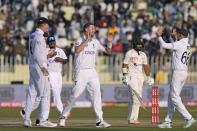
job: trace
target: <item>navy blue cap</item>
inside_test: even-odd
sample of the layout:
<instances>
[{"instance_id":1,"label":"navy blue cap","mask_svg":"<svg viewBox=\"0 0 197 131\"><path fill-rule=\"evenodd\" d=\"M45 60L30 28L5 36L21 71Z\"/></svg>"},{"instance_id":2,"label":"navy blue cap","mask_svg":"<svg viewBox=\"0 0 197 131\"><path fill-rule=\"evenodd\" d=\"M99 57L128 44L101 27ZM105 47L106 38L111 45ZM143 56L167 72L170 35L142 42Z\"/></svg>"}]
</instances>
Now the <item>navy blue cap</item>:
<instances>
[{"instance_id":1,"label":"navy blue cap","mask_svg":"<svg viewBox=\"0 0 197 131\"><path fill-rule=\"evenodd\" d=\"M41 18L38 18L37 24L48 24L48 19L44 17L39 17Z\"/></svg>"},{"instance_id":2,"label":"navy blue cap","mask_svg":"<svg viewBox=\"0 0 197 131\"><path fill-rule=\"evenodd\" d=\"M55 36L54 35L50 35L47 39L47 43L49 43L55 41Z\"/></svg>"}]
</instances>

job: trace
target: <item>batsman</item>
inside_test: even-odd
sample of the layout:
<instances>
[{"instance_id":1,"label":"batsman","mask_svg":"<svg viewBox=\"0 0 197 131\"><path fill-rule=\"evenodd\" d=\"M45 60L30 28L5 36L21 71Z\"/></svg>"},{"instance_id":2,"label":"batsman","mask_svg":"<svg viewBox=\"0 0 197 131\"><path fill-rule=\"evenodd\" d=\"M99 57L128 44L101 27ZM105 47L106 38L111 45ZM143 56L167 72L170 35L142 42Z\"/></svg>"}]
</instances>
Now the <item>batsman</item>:
<instances>
[{"instance_id":1,"label":"batsman","mask_svg":"<svg viewBox=\"0 0 197 131\"><path fill-rule=\"evenodd\" d=\"M123 84L128 85L130 91L132 95L130 96L131 98L128 104L128 124L140 124L140 122L138 120L139 109L141 104L137 96L138 93L141 98L142 96L143 87L144 79L144 71L147 77L147 82L150 86L151 85L154 83L154 79L151 77L150 76L150 71L147 62L147 58L146 54L142 51L144 46L143 47L143 43L141 39L137 39L133 44L133 49L129 50L126 54L123 62L122 69L123 75L123 79L122 77ZM135 91L136 93L133 92Z\"/></svg>"}]
</instances>

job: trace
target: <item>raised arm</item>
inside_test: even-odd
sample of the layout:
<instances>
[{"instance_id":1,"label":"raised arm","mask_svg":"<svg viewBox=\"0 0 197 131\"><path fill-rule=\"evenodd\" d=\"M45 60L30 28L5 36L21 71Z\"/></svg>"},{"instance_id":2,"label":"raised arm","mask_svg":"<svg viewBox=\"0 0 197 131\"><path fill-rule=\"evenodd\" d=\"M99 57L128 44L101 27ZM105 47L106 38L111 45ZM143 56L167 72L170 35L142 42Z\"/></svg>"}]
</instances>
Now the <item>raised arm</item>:
<instances>
[{"instance_id":1,"label":"raised arm","mask_svg":"<svg viewBox=\"0 0 197 131\"><path fill-rule=\"evenodd\" d=\"M100 41L98 44L98 51L105 52L107 54L111 54L112 42L113 38L113 34L108 34L107 37L107 42L108 40L107 47L106 48L100 44Z\"/></svg>"},{"instance_id":2,"label":"raised arm","mask_svg":"<svg viewBox=\"0 0 197 131\"><path fill-rule=\"evenodd\" d=\"M171 49L172 51L173 47L173 43L167 43L163 40L161 36L158 38L158 39L160 43L160 46L163 48L167 49Z\"/></svg>"},{"instance_id":3,"label":"raised arm","mask_svg":"<svg viewBox=\"0 0 197 131\"><path fill-rule=\"evenodd\" d=\"M163 27L161 26L159 26L156 33L158 37L159 42L161 47L167 49L173 49L173 43L167 43L163 40L161 36L162 36L163 32Z\"/></svg>"},{"instance_id":4,"label":"raised arm","mask_svg":"<svg viewBox=\"0 0 197 131\"><path fill-rule=\"evenodd\" d=\"M105 53L110 54L111 54L112 45L112 41L114 37L113 34L109 34L107 35L107 39L108 41L107 46L105 50Z\"/></svg>"}]
</instances>

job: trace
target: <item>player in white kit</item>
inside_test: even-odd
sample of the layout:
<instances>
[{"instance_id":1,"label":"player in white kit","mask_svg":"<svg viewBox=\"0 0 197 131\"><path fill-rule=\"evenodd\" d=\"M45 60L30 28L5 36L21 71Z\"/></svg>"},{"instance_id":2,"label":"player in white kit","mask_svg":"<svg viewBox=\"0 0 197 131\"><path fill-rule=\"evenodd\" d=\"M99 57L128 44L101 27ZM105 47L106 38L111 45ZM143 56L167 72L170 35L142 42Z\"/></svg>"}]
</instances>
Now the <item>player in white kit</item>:
<instances>
[{"instance_id":1,"label":"player in white kit","mask_svg":"<svg viewBox=\"0 0 197 131\"><path fill-rule=\"evenodd\" d=\"M162 38L163 29L160 25L160 27L158 27L157 34L159 38L160 45L162 48L169 49L173 51L172 58L172 76L170 84L170 89L168 97L168 110L166 118L165 116L165 121L161 124L158 125L159 128L171 128L172 119L175 108L179 111L184 118L186 123L185 124L183 127L183 128L187 128L194 124L196 121L192 116L187 110L185 106L183 104L180 95L182 89L184 85L188 75L188 63L190 55L190 47L189 43L188 34L187 30L183 29L176 29L177 39L177 41L172 43L166 43Z\"/></svg>"},{"instance_id":2,"label":"player in white kit","mask_svg":"<svg viewBox=\"0 0 197 131\"><path fill-rule=\"evenodd\" d=\"M57 109L60 114L60 116L63 110L63 105L61 99L62 82L62 64L65 64L67 61L67 57L64 51L61 49L57 47L56 46L55 36L51 35L47 38L47 42L48 44L50 49L54 49L56 51L56 55L51 58L48 58L48 62L49 64L48 68L49 72L49 78L51 86L52 93L53 97L53 101Z\"/></svg>"},{"instance_id":3,"label":"player in white kit","mask_svg":"<svg viewBox=\"0 0 197 131\"><path fill-rule=\"evenodd\" d=\"M150 73L147 62L147 58L146 54L142 51L143 49L143 44L141 40L137 40L132 44L134 44L134 48L128 51L125 56L123 63L122 69L123 75L123 84L128 85L134 90L142 97L143 86L144 80L144 71L147 77L147 82L150 86L151 85L154 83L154 79L150 77ZM138 117L140 105L140 103L136 95L137 94L132 93L131 100L128 105L128 124L139 124ZM129 89L129 90L133 91L130 89Z\"/></svg>"},{"instance_id":4,"label":"player in white kit","mask_svg":"<svg viewBox=\"0 0 197 131\"><path fill-rule=\"evenodd\" d=\"M96 56L99 50L100 51L101 51L109 54L111 51L113 35L108 35L108 47L104 48L100 43L94 36L95 31L95 27L93 23L88 23L84 25L84 29L85 35L81 37L76 41L75 46L75 51L74 72L74 87L72 91L73 93L68 102L68 104L64 109L62 113L62 116L60 117L59 126L65 126L65 120L67 119L68 115L71 110L73 105L76 100L86 88L90 94L92 101L93 108L96 115L96 127L110 127L111 125L105 122L103 119L102 102L101 97L100 84L99 80L98 75L95 68ZM87 85L87 84L91 85L87 87Z\"/></svg>"},{"instance_id":5,"label":"player in white kit","mask_svg":"<svg viewBox=\"0 0 197 131\"><path fill-rule=\"evenodd\" d=\"M29 86L27 90L26 99L25 111L24 122L24 126L27 127L32 127L31 123L30 116L34 106L36 102L40 107L40 126L43 127L54 127L58 125L49 121L48 118L50 106L50 87L48 75L49 75L48 71L47 62L47 58L50 54L54 54L55 50L49 50L48 52L46 42L44 36L43 37L44 32L47 32L49 27L48 25L48 21L46 18L42 17L40 18L39 18L37 23L38 27L35 32L32 33L29 38L29 63L30 77Z\"/></svg>"},{"instance_id":6,"label":"player in white kit","mask_svg":"<svg viewBox=\"0 0 197 131\"><path fill-rule=\"evenodd\" d=\"M51 35L46 38L46 39L49 46L50 50L54 50L55 52L54 56L53 56L50 58L48 58L48 63L49 79L51 87L51 89L53 97L53 101L57 109L60 114L60 116L63 110L63 105L61 99L62 81L62 64L65 64L67 61L67 57L63 50L57 47L56 46L55 36ZM39 114L36 120L36 125L39 126L40 124L40 115L42 114ZM21 112L21 116L24 117L25 113L25 109L24 108ZM33 107L33 112L38 106L37 101L36 103ZM49 113L49 110L48 111Z\"/></svg>"}]
</instances>

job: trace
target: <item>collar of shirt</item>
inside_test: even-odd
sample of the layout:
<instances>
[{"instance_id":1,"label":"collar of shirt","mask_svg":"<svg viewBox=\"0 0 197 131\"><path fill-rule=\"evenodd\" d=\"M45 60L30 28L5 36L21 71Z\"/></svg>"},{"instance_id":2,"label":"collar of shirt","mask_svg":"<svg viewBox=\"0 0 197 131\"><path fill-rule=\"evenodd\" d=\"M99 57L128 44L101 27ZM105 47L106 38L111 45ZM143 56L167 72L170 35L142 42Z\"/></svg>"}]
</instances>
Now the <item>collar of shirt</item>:
<instances>
[{"instance_id":1,"label":"collar of shirt","mask_svg":"<svg viewBox=\"0 0 197 131\"><path fill-rule=\"evenodd\" d=\"M45 33L39 28L36 28L36 32L37 32L42 35Z\"/></svg>"},{"instance_id":2,"label":"collar of shirt","mask_svg":"<svg viewBox=\"0 0 197 131\"><path fill-rule=\"evenodd\" d=\"M143 51L139 51L139 54L138 53L135 49L133 49L135 52L136 53L139 55L140 53L141 56L142 52Z\"/></svg>"}]
</instances>

